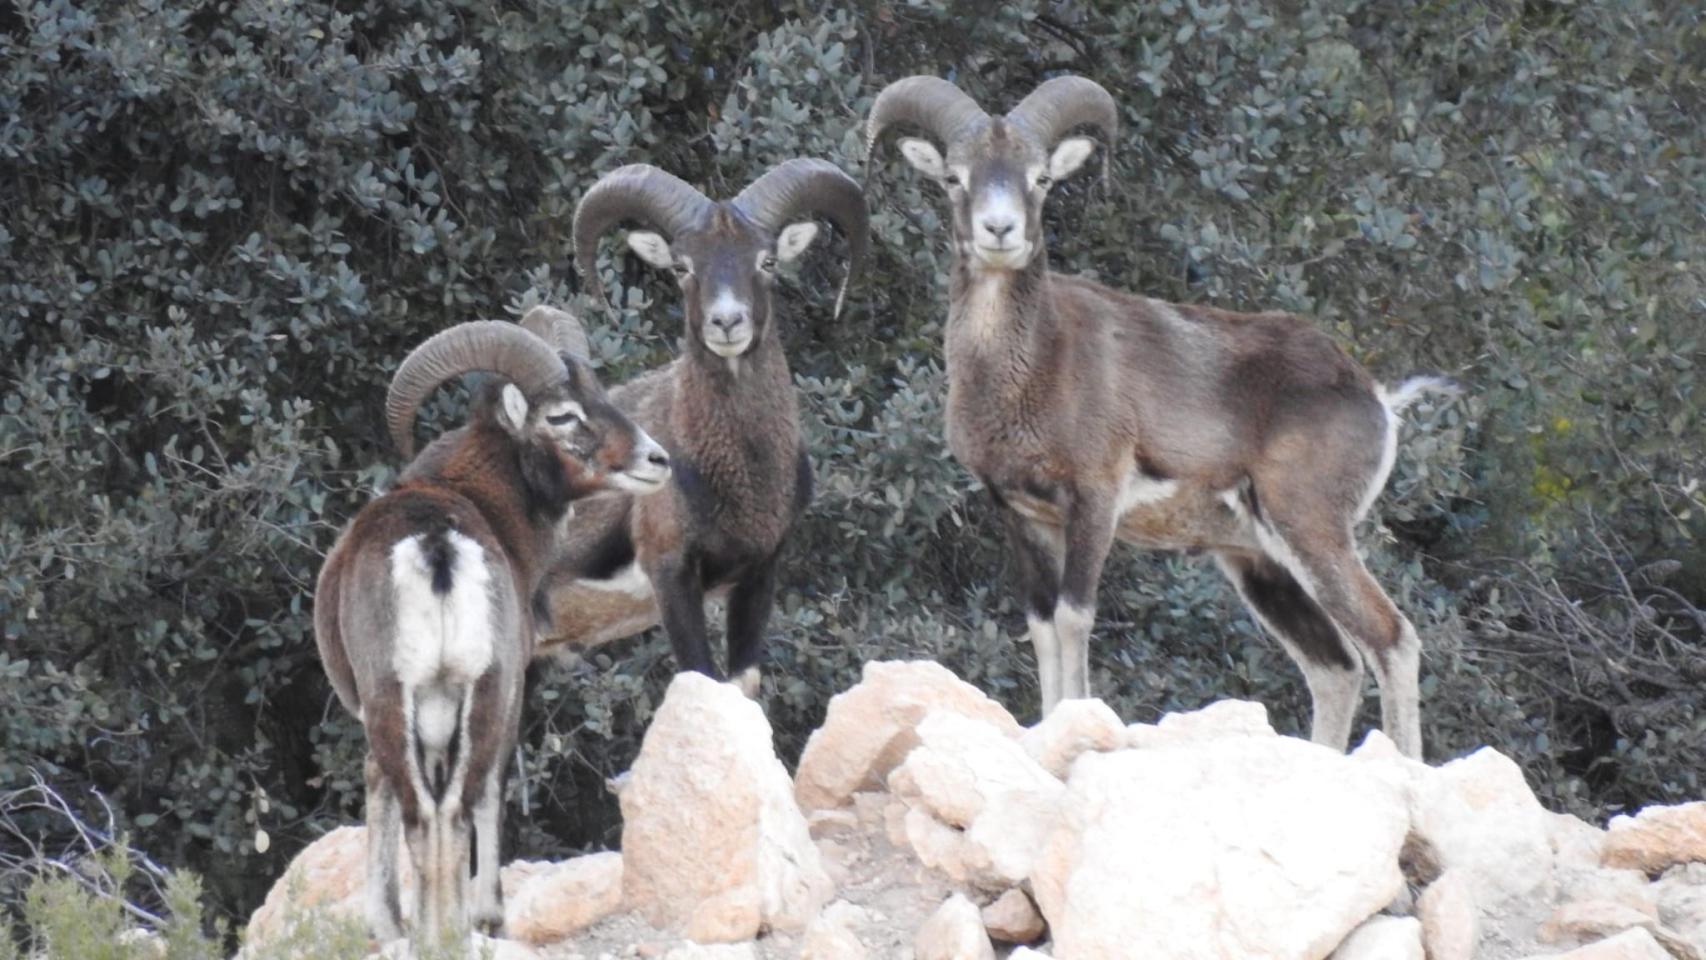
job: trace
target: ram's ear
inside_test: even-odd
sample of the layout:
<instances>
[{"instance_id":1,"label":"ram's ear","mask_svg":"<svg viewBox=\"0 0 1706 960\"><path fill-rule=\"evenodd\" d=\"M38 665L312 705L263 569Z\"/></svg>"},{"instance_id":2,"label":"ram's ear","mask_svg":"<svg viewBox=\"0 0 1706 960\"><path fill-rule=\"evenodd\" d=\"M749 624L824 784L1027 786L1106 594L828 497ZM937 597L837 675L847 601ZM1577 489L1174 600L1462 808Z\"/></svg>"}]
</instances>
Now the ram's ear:
<instances>
[{"instance_id":1,"label":"ram's ear","mask_svg":"<svg viewBox=\"0 0 1706 960\"><path fill-rule=\"evenodd\" d=\"M1094 140L1082 137L1073 137L1061 141L1054 150L1049 161L1049 174L1056 181L1063 180L1079 169L1094 150Z\"/></svg>"},{"instance_id":2,"label":"ram's ear","mask_svg":"<svg viewBox=\"0 0 1706 960\"><path fill-rule=\"evenodd\" d=\"M903 156L915 169L935 179L942 179L946 173L945 162L935 146L928 141L916 138L903 138L898 141L898 146Z\"/></svg>"},{"instance_id":3,"label":"ram's ear","mask_svg":"<svg viewBox=\"0 0 1706 960\"><path fill-rule=\"evenodd\" d=\"M529 402L520 389L511 382L502 386L501 399L498 421L512 436L520 437L527 420L529 409Z\"/></svg>"},{"instance_id":4,"label":"ram's ear","mask_svg":"<svg viewBox=\"0 0 1706 960\"><path fill-rule=\"evenodd\" d=\"M818 225L810 220L789 225L781 231L776 244L776 254L779 260L786 262L792 261L802 254L811 244L819 232Z\"/></svg>"},{"instance_id":5,"label":"ram's ear","mask_svg":"<svg viewBox=\"0 0 1706 960\"><path fill-rule=\"evenodd\" d=\"M646 262L661 269L669 269L673 264L673 257L668 243L660 234L649 231L633 231L627 235L628 246Z\"/></svg>"},{"instance_id":6,"label":"ram's ear","mask_svg":"<svg viewBox=\"0 0 1706 960\"><path fill-rule=\"evenodd\" d=\"M601 400L605 397L604 388L587 360L567 351L563 351L558 354L565 366L568 376L569 389L577 399L582 401Z\"/></svg>"}]
</instances>

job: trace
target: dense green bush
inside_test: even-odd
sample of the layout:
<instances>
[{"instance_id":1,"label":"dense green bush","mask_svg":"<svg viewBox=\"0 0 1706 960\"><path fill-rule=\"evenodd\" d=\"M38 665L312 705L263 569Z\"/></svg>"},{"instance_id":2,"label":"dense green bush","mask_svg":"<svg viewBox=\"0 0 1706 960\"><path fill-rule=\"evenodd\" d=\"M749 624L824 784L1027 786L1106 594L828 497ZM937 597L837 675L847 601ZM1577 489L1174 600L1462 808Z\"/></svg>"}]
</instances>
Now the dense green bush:
<instances>
[{"instance_id":1,"label":"dense green bush","mask_svg":"<svg viewBox=\"0 0 1706 960\"><path fill-rule=\"evenodd\" d=\"M1104 82L1124 107L1109 191L1080 176L1050 206L1055 264L1170 299L1308 311L1382 377L1440 367L1473 385L1465 401L1414 416L1392 485L1364 532L1372 561L1427 638L1423 713L1435 757L1490 742L1520 759L1551 804L1581 813L1700 795L1706 734L1698 607L1706 603L1703 332L1706 309L1706 139L1700 131L1706 25L1687 3L1296 2L1096 2L743 4L740 16L684 0L492 5L443 0L89 4L22 0L0 7L0 601L7 708L0 716L0 789L39 775L76 804L111 798L121 827L161 862L200 870L219 909L240 920L303 842L359 813L359 729L330 699L309 636L312 577L338 526L398 469L379 424L383 384L408 346L450 323L556 301L585 309L610 379L663 362L679 331L672 287L611 247L602 269L623 310L593 310L568 267L572 204L597 175L623 162L650 160L724 196L790 155L821 156L870 178L876 262L840 321L828 316L841 261L820 251L785 288L783 310L820 482L775 619L767 702L784 748L791 752L866 658L934 656L1028 714L1035 684L984 500L941 442L944 234L938 197L887 150L866 165L858 126L884 83L917 71L951 76L987 106L1004 108L1053 72L1076 71ZM1228 695L1266 701L1285 730L1307 725L1302 684L1202 561L1117 551L1104 582L1096 687L1130 720ZM670 669L666 645L653 635L537 676L512 808L512 849L536 856L617 839L603 778L626 767ZM25 809L11 822L51 840L64 820ZM453 423L461 402L450 392L428 419Z\"/></svg>"}]
</instances>

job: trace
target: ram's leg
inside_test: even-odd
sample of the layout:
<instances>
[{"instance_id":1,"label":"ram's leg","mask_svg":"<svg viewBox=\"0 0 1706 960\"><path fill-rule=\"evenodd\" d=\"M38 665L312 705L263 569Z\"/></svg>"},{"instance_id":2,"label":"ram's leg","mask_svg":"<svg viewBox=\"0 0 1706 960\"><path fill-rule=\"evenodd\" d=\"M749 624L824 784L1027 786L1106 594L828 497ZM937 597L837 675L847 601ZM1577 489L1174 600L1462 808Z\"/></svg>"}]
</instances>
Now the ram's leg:
<instances>
[{"instance_id":1,"label":"ram's leg","mask_svg":"<svg viewBox=\"0 0 1706 960\"><path fill-rule=\"evenodd\" d=\"M1114 539L1113 500L1098 491L1077 492L1070 503L1065 530L1065 552L1060 585L1060 597L1054 615L1054 625L1060 646L1061 698L1087 698L1092 696L1089 657L1091 635L1095 617L1099 579Z\"/></svg>"},{"instance_id":2,"label":"ram's leg","mask_svg":"<svg viewBox=\"0 0 1706 960\"><path fill-rule=\"evenodd\" d=\"M1042 714L1046 715L1061 698L1060 650L1054 627L1054 615L1059 596L1059 581L1064 542L1060 529L1035 523L996 499L1006 533L1013 565L1015 585L1019 591L1026 615L1029 638L1037 664Z\"/></svg>"},{"instance_id":3,"label":"ram's leg","mask_svg":"<svg viewBox=\"0 0 1706 960\"><path fill-rule=\"evenodd\" d=\"M402 828L401 809L394 788L382 772L376 759L370 749L365 762L367 846L366 857L365 915L372 935L382 944L405 936L400 899L400 880L397 869Z\"/></svg>"},{"instance_id":4,"label":"ram's leg","mask_svg":"<svg viewBox=\"0 0 1706 960\"><path fill-rule=\"evenodd\" d=\"M504 909L500 879L504 773L515 744L520 717L523 677L516 677L504 669L493 669L482 677L467 726L469 766L463 791L465 808L470 810L473 834L474 862L469 920L474 928L493 936L501 935L504 925Z\"/></svg>"},{"instance_id":5,"label":"ram's leg","mask_svg":"<svg viewBox=\"0 0 1706 960\"><path fill-rule=\"evenodd\" d=\"M1219 565L1259 624L1276 639L1302 670L1311 695L1313 707L1311 740L1340 751L1346 749L1361 696L1363 665L1360 655L1348 645L1331 619L1282 565L1267 556L1228 552L1216 554Z\"/></svg>"},{"instance_id":6,"label":"ram's leg","mask_svg":"<svg viewBox=\"0 0 1706 960\"><path fill-rule=\"evenodd\" d=\"M764 632L773 608L776 579L776 557L757 565L736 583L730 593L727 606L726 630L728 654L728 674L749 698L758 698L764 647Z\"/></svg>"},{"instance_id":7,"label":"ram's leg","mask_svg":"<svg viewBox=\"0 0 1706 960\"><path fill-rule=\"evenodd\" d=\"M1268 501L1272 527L1264 527L1261 539L1265 551L1281 562L1359 650L1373 672L1381 692L1382 728L1406 756L1420 758L1422 747L1419 711L1419 640L1414 629L1367 570L1355 548L1348 521L1336 518L1322 506L1311 515L1306 503Z\"/></svg>"},{"instance_id":8,"label":"ram's leg","mask_svg":"<svg viewBox=\"0 0 1706 960\"><path fill-rule=\"evenodd\" d=\"M661 615L661 620L674 652L678 671L697 671L718 680L724 678L712 659L707 634L707 626L704 610L704 594L697 563L679 554L672 554L656 559L647 566L646 573L652 582Z\"/></svg>"}]
</instances>

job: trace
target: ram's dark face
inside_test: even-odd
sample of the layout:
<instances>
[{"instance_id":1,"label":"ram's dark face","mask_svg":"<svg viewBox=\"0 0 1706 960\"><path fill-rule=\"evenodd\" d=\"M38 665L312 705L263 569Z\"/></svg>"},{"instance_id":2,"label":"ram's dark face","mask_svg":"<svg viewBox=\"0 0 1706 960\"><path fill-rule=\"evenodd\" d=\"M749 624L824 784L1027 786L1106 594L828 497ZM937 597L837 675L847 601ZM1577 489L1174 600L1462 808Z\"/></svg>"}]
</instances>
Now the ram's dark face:
<instances>
[{"instance_id":1,"label":"ram's dark face","mask_svg":"<svg viewBox=\"0 0 1706 960\"><path fill-rule=\"evenodd\" d=\"M773 236L727 204L718 204L710 211L702 226L682 232L670 240L649 230L629 233L628 244L647 263L674 274L684 296L690 349L706 349L717 356L733 360L742 356L765 334L770 317L771 290L780 264L799 257L817 235L817 225L808 221L789 225Z\"/></svg>"},{"instance_id":2,"label":"ram's dark face","mask_svg":"<svg viewBox=\"0 0 1706 960\"><path fill-rule=\"evenodd\" d=\"M505 384L501 392L501 422L536 455L557 460L578 496L609 490L641 495L657 491L668 481L671 473L669 458L663 447L609 401L599 381L585 363L566 353L561 355L567 375L563 381L536 394L531 402L514 384Z\"/></svg>"},{"instance_id":3,"label":"ram's dark face","mask_svg":"<svg viewBox=\"0 0 1706 960\"><path fill-rule=\"evenodd\" d=\"M929 141L906 138L898 146L910 164L942 185L950 203L954 240L962 257L976 269L991 271L1017 271L1028 265L1042 245L1041 210L1052 185L1075 172L1093 151L1093 142L1085 138L1067 138L1051 152L1005 119L995 116L972 135L950 145L945 159Z\"/></svg>"}]
</instances>

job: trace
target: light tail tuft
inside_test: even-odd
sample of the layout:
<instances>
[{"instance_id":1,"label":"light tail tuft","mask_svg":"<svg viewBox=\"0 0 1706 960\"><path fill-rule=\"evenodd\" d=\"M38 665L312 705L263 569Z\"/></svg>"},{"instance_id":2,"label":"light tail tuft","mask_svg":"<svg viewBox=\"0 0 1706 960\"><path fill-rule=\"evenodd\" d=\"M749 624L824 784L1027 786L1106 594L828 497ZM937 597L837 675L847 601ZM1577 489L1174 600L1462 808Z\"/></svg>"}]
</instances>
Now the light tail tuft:
<instances>
[{"instance_id":1,"label":"light tail tuft","mask_svg":"<svg viewBox=\"0 0 1706 960\"><path fill-rule=\"evenodd\" d=\"M1448 376L1428 373L1419 373L1408 376L1395 388L1380 387L1380 396L1384 404L1395 414L1400 413L1425 395L1434 394L1445 396L1457 396L1466 392L1466 387L1460 382Z\"/></svg>"}]
</instances>

